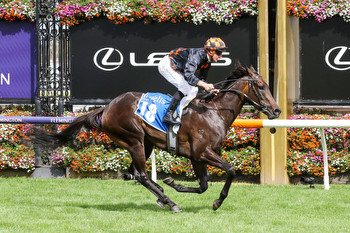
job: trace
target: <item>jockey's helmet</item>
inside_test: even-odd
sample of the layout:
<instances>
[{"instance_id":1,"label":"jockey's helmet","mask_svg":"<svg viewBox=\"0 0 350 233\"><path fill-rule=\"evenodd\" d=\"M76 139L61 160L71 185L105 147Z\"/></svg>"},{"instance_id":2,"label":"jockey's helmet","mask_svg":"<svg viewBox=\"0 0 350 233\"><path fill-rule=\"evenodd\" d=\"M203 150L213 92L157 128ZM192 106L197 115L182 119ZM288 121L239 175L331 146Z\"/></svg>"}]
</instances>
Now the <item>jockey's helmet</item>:
<instances>
[{"instance_id":1,"label":"jockey's helmet","mask_svg":"<svg viewBox=\"0 0 350 233\"><path fill-rule=\"evenodd\" d=\"M206 42L204 46L204 49L208 51L222 51L220 52L226 51L227 48L226 45L222 39L217 37L210 37Z\"/></svg>"}]
</instances>

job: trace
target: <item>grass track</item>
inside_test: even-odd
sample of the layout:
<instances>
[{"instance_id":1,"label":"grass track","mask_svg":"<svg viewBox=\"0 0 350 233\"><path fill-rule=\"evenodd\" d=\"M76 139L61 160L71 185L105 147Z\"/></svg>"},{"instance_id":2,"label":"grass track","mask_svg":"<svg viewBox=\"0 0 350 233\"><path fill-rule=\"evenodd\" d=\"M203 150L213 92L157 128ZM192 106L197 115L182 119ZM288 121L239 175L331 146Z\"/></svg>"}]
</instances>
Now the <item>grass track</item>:
<instances>
[{"instance_id":1,"label":"grass track","mask_svg":"<svg viewBox=\"0 0 350 233\"><path fill-rule=\"evenodd\" d=\"M159 182L165 189L166 194L184 210L180 213L173 213L168 210L162 210L155 204L156 198L142 186L131 181L87 179L41 179L19 178L0 178L0 232L202 232L350 232L350 185L332 185L329 191L324 190L322 185L316 185L316 189L310 189L306 186L289 185L285 186L233 184L228 197L218 211L211 210L212 203L219 195L224 183L210 183L209 188L203 195L178 193L161 182ZM191 186L198 186L194 182L179 182Z\"/></svg>"}]
</instances>

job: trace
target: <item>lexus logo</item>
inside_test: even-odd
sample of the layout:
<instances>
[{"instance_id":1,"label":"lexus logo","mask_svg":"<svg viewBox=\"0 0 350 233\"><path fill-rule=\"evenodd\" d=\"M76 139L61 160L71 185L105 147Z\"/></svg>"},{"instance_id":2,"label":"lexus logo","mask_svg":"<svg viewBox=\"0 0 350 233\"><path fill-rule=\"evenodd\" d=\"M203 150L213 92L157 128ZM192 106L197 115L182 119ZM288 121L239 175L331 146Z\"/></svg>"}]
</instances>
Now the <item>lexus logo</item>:
<instances>
[{"instance_id":1,"label":"lexus logo","mask_svg":"<svg viewBox=\"0 0 350 233\"><path fill-rule=\"evenodd\" d=\"M93 60L95 65L100 69L104 71L113 71L119 68L123 64L124 58L122 54L119 50L110 47L106 47L99 50L94 54ZM156 67L164 56L168 54L168 52L153 52L148 55L146 60L146 62L144 58L137 62L140 58L136 59L136 52L129 52L129 56L128 58L131 66L136 67ZM214 66L229 66L232 62L228 56L231 54L228 52L224 52L222 58L217 63L211 64Z\"/></svg>"},{"instance_id":2,"label":"lexus logo","mask_svg":"<svg viewBox=\"0 0 350 233\"><path fill-rule=\"evenodd\" d=\"M94 56L93 60L95 65L100 69L106 71L111 71L115 70L121 66L123 62L123 56L121 52L115 48L107 47L108 48L103 48L97 51Z\"/></svg>"},{"instance_id":3,"label":"lexus logo","mask_svg":"<svg viewBox=\"0 0 350 233\"><path fill-rule=\"evenodd\" d=\"M326 60L327 65L333 69L337 70L342 71L350 69L350 60L343 59L345 54L350 55L349 48L345 46L338 46L333 48L328 51L325 57L325 62Z\"/></svg>"}]
</instances>

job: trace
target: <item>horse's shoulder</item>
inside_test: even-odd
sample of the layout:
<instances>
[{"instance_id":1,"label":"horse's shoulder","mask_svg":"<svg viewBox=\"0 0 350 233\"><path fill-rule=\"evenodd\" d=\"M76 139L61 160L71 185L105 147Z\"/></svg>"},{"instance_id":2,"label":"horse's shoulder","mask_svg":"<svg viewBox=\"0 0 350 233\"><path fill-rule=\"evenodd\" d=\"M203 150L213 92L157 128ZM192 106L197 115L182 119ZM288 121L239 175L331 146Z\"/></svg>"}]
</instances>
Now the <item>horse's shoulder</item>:
<instances>
[{"instance_id":1,"label":"horse's shoulder","mask_svg":"<svg viewBox=\"0 0 350 233\"><path fill-rule=\"evenodd\" d=\"M197 106L195 107L199 107L204 108L212 105L212 101L206 101L200 98L195 98L191 103L191 104Z\"/></svg>"}]
</instances>

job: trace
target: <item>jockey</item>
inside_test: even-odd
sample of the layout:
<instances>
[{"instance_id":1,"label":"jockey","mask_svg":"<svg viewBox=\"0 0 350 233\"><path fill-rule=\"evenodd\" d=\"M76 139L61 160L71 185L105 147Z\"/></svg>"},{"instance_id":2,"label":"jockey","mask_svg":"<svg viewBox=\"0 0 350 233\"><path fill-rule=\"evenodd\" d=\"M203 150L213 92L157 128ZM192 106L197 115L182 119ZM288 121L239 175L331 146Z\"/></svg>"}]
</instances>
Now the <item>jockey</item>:
<instances>
[{"instance_id":1,"label":"jockey","mask_svg":"<svg viewBox=\"0 0 350 233\"><path fill-rule=\"evenodd\" d=\"M226 50L227 48L223 40L216 37L211 37L206 42L203 48L180 48L170 51L170 54L165 56L160 62L158 66L159 71L165 79L166 79L178 89L174 95L168 110L163 119L163 123L174 124L180 124L178 118L174 117L174 113L179 103L180 103L180 112L179 116L181 116L183 110L196 96L198 92L198 86L203 88L208 92L215 90L218 93L213 84L206 82L208 71L211 65L211 62L217 62L222 56L222 52ZM194 75L198 70L198 76Z\"/></svg>"}]
</instances>

